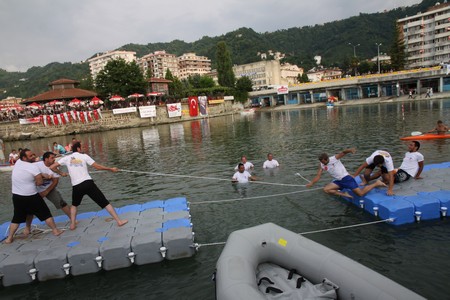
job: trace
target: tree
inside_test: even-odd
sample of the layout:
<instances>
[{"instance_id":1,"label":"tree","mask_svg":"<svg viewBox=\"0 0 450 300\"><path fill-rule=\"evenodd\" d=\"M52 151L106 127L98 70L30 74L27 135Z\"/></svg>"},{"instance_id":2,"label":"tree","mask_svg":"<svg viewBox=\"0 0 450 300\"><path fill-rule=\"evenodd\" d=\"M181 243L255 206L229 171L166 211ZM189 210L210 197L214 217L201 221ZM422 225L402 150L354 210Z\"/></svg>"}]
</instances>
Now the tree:
<instances>
[{"instance_id":1,"label":"tree","mask_svg":"<svg viewBox=\"0 0 450 300\"><path fill-rule=\"evenodd\" d=\"M252 85L253 87L253 84L250 78L246 76L241 76L236 82L235 90L234 95L235 99L241 102L245 102L248 98L248 96L249 92L253 90Z\"/></svg>"},{"instance_id":2,"label":"tree","mask_svg":"<svg viewBox=\"0 0 450 300\"><path fill-rule=\"evenodd\" d=\"M108 62L102 71L100 71L95 80L95 83L98 93L104 97L114 93L122 96L126 96L135 93L145 93L146 86L146 82L142 73L138 65L134 62L128 63L122 59L116 59Z\"/></svg>"},{"instance_id":3,"label":"tree","mask_svg":"<svg viewBox=\"0 0 450 300\"><path fill-rule=\"evenodd\" d=\"M195 89L207 88L211 88L215 86L215 82L214 81L211 77L204 75L195 74L188 77L188 81L189 81L191 87Z\"/></svg>"},{"instance_id":4,"label":"tree","mask_svg":"<svg viewBox=\"0 0 450 300\"><path fill-rule=\"evenodd\" d=\"M165 79L172 81L172 82L168 84L169 90L169 96L170 96L176 99L180 99L184 97L185 93L182 82L176 77L174 76L173 75L169 69L168 68L165 75Z\"/></svg>"},{"instance_id":5,"label":"tree","mask_svg":"<svg viewBox=\"0 0 450 300\"><path fill-rule=\"evenodd\" d=\"M297 77L298 82L301 83L305 83L310 82L310 81L306 73L304 71L300 76L300 73Z\"/></svg>"},{"instance_id":6,"label":"tree","mask_svg":"<svg viewBox=\"0 0 450 300\"><path fill-rule=\"evenodd\" d=\"M232 68L232 64L231 55L229 51L225 42L221 41L222 42L217 43L217 47L216 56L217 63L218 81L219 85L226 87L234 87L235 81L235 76Z\"/></svg>"},{"instance_id":7,"label":"tree","mask_svg":"<svg viewBox=\"0 0 450 300\"><path fill-rule=\"evenodd\" d=\"M406 56L404 40L403 36L401 32L401 28L396 24L395 25L394 40L390 50L391 64L392 69L396 71L403 70L405 67L406 60Z\"/></svg>"}]
</instances>

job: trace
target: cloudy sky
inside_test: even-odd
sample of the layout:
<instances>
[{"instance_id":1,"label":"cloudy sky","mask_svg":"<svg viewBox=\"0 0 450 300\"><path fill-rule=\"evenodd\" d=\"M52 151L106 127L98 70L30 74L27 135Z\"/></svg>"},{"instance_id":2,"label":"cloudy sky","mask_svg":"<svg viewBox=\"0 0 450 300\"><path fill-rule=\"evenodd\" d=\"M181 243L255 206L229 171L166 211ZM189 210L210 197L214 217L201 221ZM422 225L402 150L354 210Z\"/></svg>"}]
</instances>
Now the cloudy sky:
<instances>
[{"instance_id":1,"label":"cloudy sky","mask_svg":"<svg viewBox=\"0 0 450 300\"><path fill-rule=\"evenodd\" d=\"M353 0L277 0L166 0L160 1L134 0L0 0L0 68L10 71L24 71L33 66L43 66L52 62L81 62L96 53L115 49L129 43L145 44L160 42L169 42L176 39L192 42L204 36L218 36L245 26L258 32L270 32L280 29L318 24L346 18L363 13L379 12L402 6L417 4L421 0L375 0L371 1Z\"/></svg>"}]
</instances>

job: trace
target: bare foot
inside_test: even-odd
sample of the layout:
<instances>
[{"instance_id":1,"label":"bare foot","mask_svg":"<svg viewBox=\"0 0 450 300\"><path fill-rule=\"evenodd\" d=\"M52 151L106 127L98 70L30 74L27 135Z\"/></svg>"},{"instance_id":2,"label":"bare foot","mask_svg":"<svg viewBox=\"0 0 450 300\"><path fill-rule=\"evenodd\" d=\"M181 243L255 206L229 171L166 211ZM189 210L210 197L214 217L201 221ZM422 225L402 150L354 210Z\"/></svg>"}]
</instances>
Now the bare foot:
<instances>
[{"instance_id":1,"label":"bare foot","mask_svg":"<svg viewBox=\"0 0 450 300\"><path fill-rule=\"evenodd\" d=\"M62 234L63 232L63 231L58 229L57 227L56 229L54 229L52 230L53 234L53 235L58 236Z\"/></svg>"},{"instance_id":2,"label":"bare foot","mask_svg":"<svg viewBox=\"0 0 450 300\"><path fill-rule=\"evenodd\" d=\"M7 244L11 244L13 241L13 237L10 238L9 236L7 239L5 239L4 243Z\"/></svg>"},{"instance_id":3,"label":"bare foot","mask_svg":"<svg viewBox=\"0 0 450 300\"><path fill-rule=\"evenodd\" d=\"M347 197L345 198L353 199L353 196L352 196L346 192L345 192L340 195L343 197Z\"/></svg>"},{"instance_id":4,"label":"bare foot","mask_svg":"<svg viewBox=\"0 0 450 300\"><path fill-rule=\"evenodd\" d=\"M387 185L383 182L381 180L377 180L375 184L375 187L387 187Z\"/></svg>"},{"instance_id":5,"label":"bare foot","mask_svg":"<svg viewBox=\"0 0 450 300\"><path fill-rule=\"evenodd\" d=\"M29 235L31 231L30 228L26 227L25 227L23 231L23 235L26 236L28 236Z\"/></svg>"},{"instance_id":6,"label":"bare foot","mask_svg":"<svg viewBox=\"0 0 450 300\"><path fill-rule=\"evenodd\" d=\"M120 227L128 223L128 220L121 220L117 222L118 226Z\"/></svg>"},{"instance_id":7,"label":"bare foot","mask_svg":"<svg viewBox=\"0 0 450 300\"><path fill-rule=\"evenodd\" d=\"M75 224L71 223L69 229L71 230L75 230L77 226L76 225L76 221Z\"/></svg>"},{"instance_id":8,"label":"bare foot","mask_svg":"<svg viewBox=\"0 0 450 300\"><path fill-rule=\"evenodd\" d=\"M358 184L362 186L367 184L367 182L363 175L362 174L360 175L359 176L361 180L361 182L362 183Z\"/></svg>"}]
</instances>

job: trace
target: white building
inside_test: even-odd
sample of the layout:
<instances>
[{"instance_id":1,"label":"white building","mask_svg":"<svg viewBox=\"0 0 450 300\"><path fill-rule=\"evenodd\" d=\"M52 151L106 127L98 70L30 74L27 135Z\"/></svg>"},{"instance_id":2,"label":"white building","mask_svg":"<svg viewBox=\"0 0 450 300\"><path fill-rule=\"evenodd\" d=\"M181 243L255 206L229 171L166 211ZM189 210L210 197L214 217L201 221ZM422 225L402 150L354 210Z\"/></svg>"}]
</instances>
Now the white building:
<instances>
[{"instance_id":1,"label":"white building","mask_svg":"<svg viewBox=\"0 0 450 300\"><path fill-rule=\"evenodd\" d=\"M233 66L233 71L237 79L245 76L251 79L254 90L267 89L268 87L281 84L281 73L280 64L279 60L265 60L247 64Z\"/></svg>"},{"instance_id":2,"label":"white building","mask_svg":"<svg viewBox=\"0 0 450 300\"><path fill-rule=\"evenodd\" d=\"M307 72L308 79L312 82L318 82L327 80L338 79L342 77L342 72L341 70L336 68L324 69L319 69L313 68Z\"/></svg>"},{"instance_id":3,"label":"white building","mask_svg":"<svg viewBox=\"0 0 450 300\"><path fill-rule=\"evenodd\" d=\"M397 23L401 29L405 44L405 50L407 54L407 67L411 68L428 67L438 65L441 63L446 63L450 61L450 3L441 3L437 2L435 6L431 7L425 12L398 20Z\"/></svg>"},{"instance_id":4,"label":"white building","mask_svg":"<svg viewBox=\"0 0 450 300\"><path fill-rule=\"evenodd\" d=\"M178 60L175 54L166 53L163 49L162 51L156 51L153 53L148 54L139 59L138 63L144 75L149 74L149 77L156 78L164 78L169 69L173 76L178 77L179 75L179 71Z\"/></svg>"},{"instance_id":5,"label":"white building","mask_svg":"<svg viewBox=\"0 0 450 300\"><path fill-rule=\"evenodd\" d=\"M186 53L178 57L179 77L181 79L185 79L192 75L205 75L211 72L211 60L204 56L198 56L194 53Z\"/></svg>"},{"instance_id":6,"label":"white building","mask_svg":"<svg viewBox=\"0 0 450 300\"><path fill-rule=\"evenodd\" d=\"M98 53L95 57L88 59L91 75L94 80L98 74L106 65L109 61L121 58L125 60L128 64L129 63L136 60L136 52L128 51L123 51L118 50L114 51L110 51L103 53Z\"/></svg>"}]
</instances>

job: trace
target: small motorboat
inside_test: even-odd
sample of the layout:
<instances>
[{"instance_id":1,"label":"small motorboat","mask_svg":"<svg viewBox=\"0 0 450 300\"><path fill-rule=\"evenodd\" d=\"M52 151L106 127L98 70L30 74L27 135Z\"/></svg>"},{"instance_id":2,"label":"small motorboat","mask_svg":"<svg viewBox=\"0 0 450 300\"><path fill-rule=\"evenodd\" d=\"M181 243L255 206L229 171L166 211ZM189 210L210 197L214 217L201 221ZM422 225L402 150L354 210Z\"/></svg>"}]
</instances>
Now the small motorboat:
<instances>
[{"instance_id":1,"label":"small motorboat","mask_svg":"<svg viewBox=\"0 0 450 300\"><path fill-rule=\"evenodd\" d=\"M450 133L444 134L426 133L425 134L413 135L405 137L400 138L400 140L408 141L409 140L423 140L442 139L446 139L450 138Z\"/></svg>"},{"instance_id":2,"label":"small motorboat","mask_svg":"<svg viewBox=\"0 0 450 300\"><path fill-rule=\"evenodd\" d=\"M229 237L216 265L215 281L216 287L216 296L217 300L278 299L338 299L342 300L359 299L371 300L398 299L426 299L382 275L343 255L322 245L272 223L268 223L246 229L235 231Z\"/></svg>"},{"instance_id":3,"label":"small motorboat","mask_svg":"<svg viewBox=\"0 0 450 300\"><path fill-rule=\"evenodd\" d=\"M243 115L251 115L255 113L256 109L254 108L249 108L251 109L246 109L240 112L242 116Z\"/></svg>"}]
</instances>

